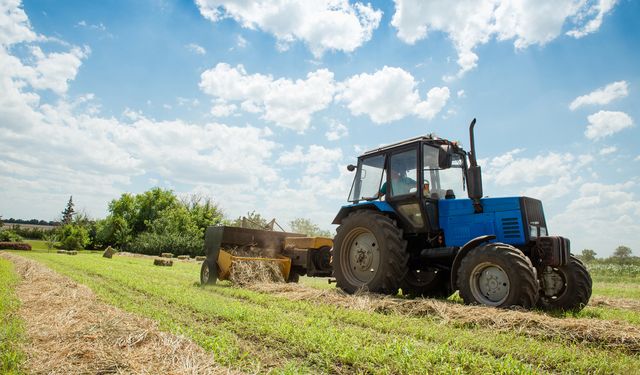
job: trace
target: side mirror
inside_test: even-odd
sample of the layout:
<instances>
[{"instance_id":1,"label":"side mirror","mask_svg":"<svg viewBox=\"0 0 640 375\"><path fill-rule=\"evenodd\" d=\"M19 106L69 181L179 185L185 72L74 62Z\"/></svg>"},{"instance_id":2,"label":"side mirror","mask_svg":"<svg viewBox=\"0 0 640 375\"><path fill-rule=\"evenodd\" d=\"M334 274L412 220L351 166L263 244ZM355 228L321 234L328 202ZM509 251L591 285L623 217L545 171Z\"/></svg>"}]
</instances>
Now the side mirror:
<instances>
[{"instance_id":1,"label":"side mirror","mask_svg":"<svg viewBox=\"0 0 640 375\"><path fill-rule=\"evenodd\" d=\"M481 168L480 166L470 166L468 170L467 183L468 191L468 195L470 199L474 200L478 200L482 198L483 194Z\"/></svg>"},{"instance_id":2,"label":"side mirror","mask_svg":"<svg viewBox=\"0 0 640 375\"><path fill-rule=\"evenodd\" d=\"M356 168L356 166L352 164L350 164L347 166L347 170L350 172L353 172Z\"/></svg>"},{"instance_id":3,"label":"side mirror","mask_svg":"<svg viewBox=\"0 0 640 375\"><path fill-rule=\"evenodd\" d=\"M441 169L446 169L451 168L453 151L451 146L449 145L442 145L439 147L438 162L438 167Z\"/></svg>"}]
</instances>

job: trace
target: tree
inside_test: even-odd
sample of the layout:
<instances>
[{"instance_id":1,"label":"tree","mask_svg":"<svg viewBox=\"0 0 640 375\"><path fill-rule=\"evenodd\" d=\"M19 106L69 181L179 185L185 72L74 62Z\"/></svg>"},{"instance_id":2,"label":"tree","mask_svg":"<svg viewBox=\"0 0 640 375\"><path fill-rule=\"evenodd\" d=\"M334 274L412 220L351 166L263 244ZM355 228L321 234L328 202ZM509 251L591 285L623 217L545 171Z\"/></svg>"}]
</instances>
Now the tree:
<instances>
[{"instance_id":1,"label":"tree","mask_svg":"<svg viewBox=\"0 0 640 375\"><path fill-rule=\"evenodd\" d=\"M582 252L581 257L583 261L588 262L594 261L596 258L597 253L594 250L590 249L583 249Z\"/></svg>"},{"instance_id":2,"label":"tree","mask_svg":"<svg viewBox=\"0 0 640 375\"><path fill-rule=\"evenodd\" d=\"M255 229L259 229L263 230L269 228L269 221L254 211L248 212L246 216L240 217L229 223L229 226L241 227L246 228Z\"/></svg>"},{"instance_id":3,"label":"tree","mask_svg":"<svg viewBox=\"0 0 640 375\"><path fill-rule=\"evenodd\" d=\"M613 255L613 258L616 258L622 260L630 258L632 251L629 247L621 245L616 248Z\"/></svg>"},{"instance_id":4,"label":"tree","mask_svg":"<svg viewBox=\"0 0 640 375\"><path fill-rule=\"evenodd\" d=\"M304 218L296 218L289 223L291 228L293 232L298 233L305 234L313 237L317 236L322 237L333 237L330 231L320 229L320 227L312 222L308 219Z\"/></svg>"},{"instance_id":5,"label":"tree","mask_svg":"<svg viewBox=\"0 0 640 375\"><path fill-rule=\"evenodd\" d=\"M73 216L75 212L74 208L74 204L72 200L72 196L70 196L70 198L65 209L62 212L62 225L71 224L72 220L73 220Z\"/></svg>"},{"instance_id":6,"label":"tree","mask_svg":"<svg viewBox=\"0 0 640 375\"><path fill-rule=\"evenodd\" d=\"M64 225L61 231L60 238L61 245L63 249L72 250L80 250L84 248L89 241L89 236L87 230L81 226L70 224L66 224L68 225Z\"/></svg>"}]
</instances>

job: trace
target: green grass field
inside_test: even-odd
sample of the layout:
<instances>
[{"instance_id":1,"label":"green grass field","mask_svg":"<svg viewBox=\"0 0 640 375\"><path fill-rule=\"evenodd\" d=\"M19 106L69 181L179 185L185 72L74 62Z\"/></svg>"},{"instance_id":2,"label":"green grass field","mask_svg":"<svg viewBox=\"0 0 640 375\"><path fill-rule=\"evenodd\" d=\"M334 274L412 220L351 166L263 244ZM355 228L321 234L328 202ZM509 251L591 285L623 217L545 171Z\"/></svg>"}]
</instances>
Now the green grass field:
<instances>
[{"instance_id":1,"label":"green grass field","mask_svg":"<svg viewBox=\"0 0 640 375\"><path fill-rule=\"evenodd\" d=\"M498 332L488 328L463 326L431 316L418 317L395 314L372 313L339 307L323 301L296 301L289 298L233 287L226 282L203 288L198 285L199 264L178 262L172 267L154 267L149 258L115 257L110 260L88 251L75 256L34 251L14 253L34 259L90 287L105 301L131 312L157 320L165 330L186 335L203 347L215 353L217 361L224 365L251 372L302 373L467 373L529 373L540 372L585 373L640 373L640 359L636 354L605 348L592 343L575 342L556 337L548 339L530 336L525 332ZM619 319L638 325L640 320L636 311L596 307L587 307L578 317L597 319ZM315 287L327 288L326 280L301 279ZM622 284L610 283L606 295L614 295ZM640 285L634 278L635 289Z\"/></svg>"},{"instance_id":2,"label":"green grass field","mask_svg":"<svg viewBox=\"0 0 640 375\"><path fill-rule=\"evenodd\" d=\"M22 374L21 365L24 360L24 355L20 349L20 345L24 338L24 333L21 320L17 317L16 313L19 305L19 301L15 295L14 289L19 280L13 269L12 263L4 259L0 258L0 374Z\"/></svg>"}]
</instances>

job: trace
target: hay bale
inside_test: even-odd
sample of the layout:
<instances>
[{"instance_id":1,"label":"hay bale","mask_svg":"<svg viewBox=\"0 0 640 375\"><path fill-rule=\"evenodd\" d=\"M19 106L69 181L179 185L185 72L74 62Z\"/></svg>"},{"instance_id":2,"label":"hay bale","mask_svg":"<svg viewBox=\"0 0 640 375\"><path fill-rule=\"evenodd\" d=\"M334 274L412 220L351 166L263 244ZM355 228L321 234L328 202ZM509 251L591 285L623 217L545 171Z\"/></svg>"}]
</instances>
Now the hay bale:
<instances>
[{"instance_id":1,"label":"hay bale","mask_svg":"<svg viewBox=\"0 0 640 375\"><path fill-rule=\"evenodd\" d=\"M57 253L60 254L67 254L67 251L65 250L57 250Z\"/></svg>"},{"instance_id":2,"label":"hay bale","mask_svg":"<svg viewBox=\"0 0 640 375\"><path fill-rule=\"evenodd\" d=\"M78 253L78 252L74 250L72 251L67 251L66 254L69 255L77 255Z\"/></svg>"},{"instance_id":3,"label":"hay bale","mask_svg":"<svg viewBox=\"0 0 640 375\"><path fill-rule=\"evenodd\" d=\"M195 260L199 262L204 261L208 258L205 256L196 256Z\"/></svg>"},{"instance_id":4,"label":"hay bale","mask_svg":"<svg viewBox=\"0 0 640 375\"><path fill-rule=\"evenodd\" d=\"M154 265L159 266L169 266L169 267L173 265L173 260L169 259L161 258L155 258L154 261Z\"/></svg>"},{"instance_id":5,"label":"hay bale","mask_svg":"<svg viewBox=\"0 0 640 375\"><path fill-rule=\"evenodd\" d=\"M161 257L164 258L173 258L173 254L171 253L161 253Z\"/></svg>"},{"instance_id":6,"label":"hay bale","mask_svg":"<svg viewBox=\"0 0 640 375\"><path fill-rule=\"evenodd\" d=\"M108 246L103 253L103 257L111 259L113 255L117 253L116 249L115 251L111 246Z\"/></svg>"},{"instance_id":7,"label":"hay bale","mask_svg":"<svg viewBox=\"0 0 640 375\"><path fill-rule=\"evenodd\" d=\"M282 270L277 262L266 260L254 260L250 261L236 261L232 262L229 278L233 283L242 286L254 284L268 283L285 282L284 278L282 274Z\"/></svg>"},{"instance_id":8,"label":"hay bale","mask_svg":"<svg viewBox=\"0 0 640 375\"><path fill-rule=\"evenodd\" d=\"M190 256L188 255L179 255L177 258L180 260L189 260L190 258Z\"/></svg>"}]
</instances>

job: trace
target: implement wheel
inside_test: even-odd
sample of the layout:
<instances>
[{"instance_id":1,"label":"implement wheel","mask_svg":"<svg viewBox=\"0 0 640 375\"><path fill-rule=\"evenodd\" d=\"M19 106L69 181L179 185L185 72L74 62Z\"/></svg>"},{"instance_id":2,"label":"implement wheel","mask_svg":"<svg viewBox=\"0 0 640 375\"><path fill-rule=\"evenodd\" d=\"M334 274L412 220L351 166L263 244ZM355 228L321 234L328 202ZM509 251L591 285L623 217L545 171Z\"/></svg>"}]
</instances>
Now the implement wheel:
<instances>
[{"instance_id":1,"label":"implement wheel","mask_svg":"<svg viewBox=\"0 0 640 375\"><path fill-rule=\"evenodd\" d=\"M376 293L393 295L397 294L401 282L405 277L407 270L408 255L405 250L406 242L402 237L402 230L398 228L394 220L378 212L369 210L359 210L352 213L342 221L341 225L337 229L337 234L334 240L333 273L339 287L348 293L352 294L361 289Z\"/></svg>"},{"instance_id":2,"label":"implement wheel","mask_svg":"<svg viewBox=\"0 0 640 375\"><path fill-rule=\"evenodd\" d=\"M499 243L488 243L472 249L462 260L458 272L458 286L460 294L466 304L482 304L497 307L503 307L520 306L526 308L533 307L538 299L538 285L535 269L528 258L518 249L510 245Z\"/></svg>"},{"instance_id":3,"label":"implement wheel","mask_svg":"<svg viewBox=\"0 0 640 375\"><path fill-rule=\"evenodd\" d=\"M212 268L209 261L205 260L202 264L201 268L200 277L200 281L202 286L215 284L217 279L218 273L217 264L214 264Z\"/></svg>"},{"instance_id":4,"label":"implement wheel","mask_svg":"<svg viewBox=\"0 0 640 375\"><path fill-rule=\"evenodd\" d=\"M411 297L445 298L450 296L452 293L450 286L450 280L449 272L436 269L424 269L422 270L409 270L403 281L402 286L403 295Z\"/></svg>"},{"instance_id":5,"label":"implement wheel","mask_svg":"<svg viewBox=\"0 0 640 375\"><path fill-rule=\"evenodd\" d=\"M579 311L586 306L590 298L592 291L592 280L590 275L583 263L571 254L569 265L557 267L547 267L543 270L541 276L542 290L538 304L540 308L547 310Z\"/></svg>"}]
</instances>

